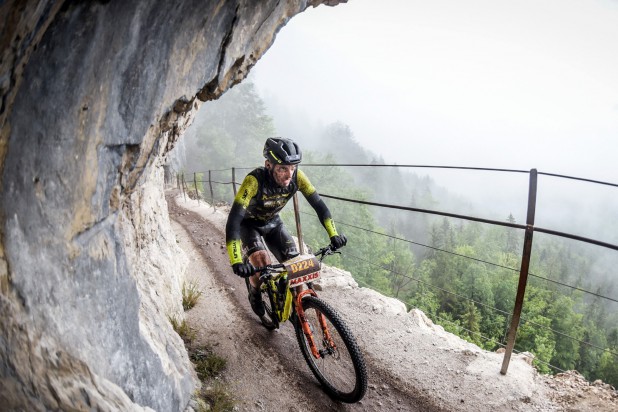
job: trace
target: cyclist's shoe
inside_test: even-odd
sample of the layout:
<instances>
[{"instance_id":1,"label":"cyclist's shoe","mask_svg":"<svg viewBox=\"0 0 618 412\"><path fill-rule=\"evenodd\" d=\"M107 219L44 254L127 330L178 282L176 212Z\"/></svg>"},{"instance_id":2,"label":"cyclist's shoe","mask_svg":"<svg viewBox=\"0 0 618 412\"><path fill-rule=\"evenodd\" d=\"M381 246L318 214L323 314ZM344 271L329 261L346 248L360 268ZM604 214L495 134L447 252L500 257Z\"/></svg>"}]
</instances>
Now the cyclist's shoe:
<instances>
[{"instance_id":1,"label":"cyclist's shoe","mask_svg":"<svg viewBox=\"0 0 618 412\"><path fill-rule=\"evenodd\" d=\"M261 294L259 290L255 288L251 285L248 286L250 290L248 296L252 309L257 316L261 317L265 315L265 309Z\"/></svg>"}]
</instances>

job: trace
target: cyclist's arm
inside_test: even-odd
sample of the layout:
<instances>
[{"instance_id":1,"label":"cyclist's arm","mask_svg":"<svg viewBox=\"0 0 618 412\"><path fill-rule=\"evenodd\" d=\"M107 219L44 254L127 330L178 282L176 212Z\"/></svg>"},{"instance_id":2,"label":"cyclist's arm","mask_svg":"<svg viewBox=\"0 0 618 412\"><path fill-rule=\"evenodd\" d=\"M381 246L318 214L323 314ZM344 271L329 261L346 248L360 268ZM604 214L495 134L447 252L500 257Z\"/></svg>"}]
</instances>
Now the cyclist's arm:
<instances>
[{"instance_id":1,"label":"cyclist's arm","mask_svg":"<svg viewBox=\"0 0 618 412\"><path fill-rule=\"evenodd\" d=\"M299 189L312 207L316 212L320 221L328 233L329 238L338 235L336 228L329 209L319 195L315 188L304 173L300 169L297 172L297 178Z\"/></svg>"},{"instance_id":2,"label":"cyclist's arm","mask_svg":"<svg viewBox=\"0 0 618 412\"><path fill-rule=\"evenodd\" d=\"M226 242L229 259L231 264L242 263L242 259L240 233L240 225L246 214L251 200L257 194L258 186L257 179L252 175L247 175L239 189L235 198L226 223Z\"/></svg>"}]
</instances>

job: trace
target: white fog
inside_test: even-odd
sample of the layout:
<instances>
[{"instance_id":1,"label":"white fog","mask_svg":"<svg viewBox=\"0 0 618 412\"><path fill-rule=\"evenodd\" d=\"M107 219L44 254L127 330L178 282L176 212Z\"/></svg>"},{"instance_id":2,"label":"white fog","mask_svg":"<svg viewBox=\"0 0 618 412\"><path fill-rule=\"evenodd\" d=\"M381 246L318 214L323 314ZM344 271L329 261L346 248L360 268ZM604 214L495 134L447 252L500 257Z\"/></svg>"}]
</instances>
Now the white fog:
<instances>
[{"instance_id":1,"label":"white fog","mask_svg":"<svg viewBox=\"0 0 618 412\"><path fill-rule=\"evenodd\" d=\"M615 165L618 138L618 2L609 0L527 1L516 2L480 0L468 1L352 0L339 6L310 9L290 21L280 32L275 43L255 67L251 77L273 116L278 133L304 141L315 127L337 121L348 125L359 143L391 164L456 166L530 170L618 183L618 169ZM618 244L618 233L607 230L607 220L618 222L618 188L539 176L537 224ZM425 169L411 169L418 174L427 174L448 190L486 207L486 218L502 219L512 212L518 222L525 223L528 182L527 174Z\"/></svg>"}]
</instances>

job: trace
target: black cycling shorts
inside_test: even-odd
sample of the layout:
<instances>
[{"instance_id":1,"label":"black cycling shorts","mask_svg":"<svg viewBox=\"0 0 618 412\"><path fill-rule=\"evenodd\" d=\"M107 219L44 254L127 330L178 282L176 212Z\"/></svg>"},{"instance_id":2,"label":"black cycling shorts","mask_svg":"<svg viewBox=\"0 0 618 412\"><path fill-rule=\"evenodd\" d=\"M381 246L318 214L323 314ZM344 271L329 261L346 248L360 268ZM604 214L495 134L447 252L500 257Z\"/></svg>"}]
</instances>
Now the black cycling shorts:
<instances>
[{"instance_id":1,"label":"black cycling shorts","mask_svg":"<svg viewBox=\"0 0 618 412\"><path fill-rule=\"evenodd\" d=\"M282 221L278 215L275 218L265 224L258 224L253 222L243 221L240 227L240 234L244 255L249 256L257 251L269 249L280 263L290 259L298 255L299 253L293 238L284 226ZM262 237L266 245L263 243Z\"/></svg>"}]
</instances>

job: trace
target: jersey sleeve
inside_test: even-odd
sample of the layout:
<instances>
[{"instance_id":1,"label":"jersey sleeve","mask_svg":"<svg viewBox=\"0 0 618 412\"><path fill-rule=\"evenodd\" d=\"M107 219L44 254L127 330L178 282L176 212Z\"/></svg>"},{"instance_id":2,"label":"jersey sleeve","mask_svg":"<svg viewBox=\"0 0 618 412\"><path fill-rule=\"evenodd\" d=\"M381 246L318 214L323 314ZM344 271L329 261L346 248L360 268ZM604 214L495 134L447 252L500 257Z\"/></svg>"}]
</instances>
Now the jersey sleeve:
<instances>
[{"instance_id":1,"label":"jersey sleeve","mask_svg":"<svg viewBox=\"0 0 618 412\"><path fill-rule=\"evenodd\" d=\"M233 202L226 224L226 244L229 258L232 265L236 263L242 263L242 258L240 234L240 226L242 221L247 213L247 209L252 199L256 196L258 189L258 182L254 175L247 175L241 185Z\"/></svg>"},{"instance_id":2,"label":"jersey sleeve","mask_svg":"<svg viewBox=\"0 0 618 412\"><path fill-rule=\"evenodd\" d=\"M316 212L320 221L326 230L329 237L338 235L335 225L330 212L328 208L319 195L317 191L308 178L301 170L297 170L297 178L299 190L304 196L312 207Z\"/></svg>"}]
</instances>

